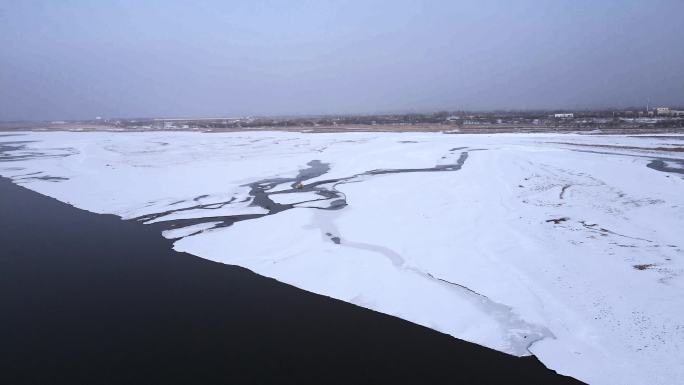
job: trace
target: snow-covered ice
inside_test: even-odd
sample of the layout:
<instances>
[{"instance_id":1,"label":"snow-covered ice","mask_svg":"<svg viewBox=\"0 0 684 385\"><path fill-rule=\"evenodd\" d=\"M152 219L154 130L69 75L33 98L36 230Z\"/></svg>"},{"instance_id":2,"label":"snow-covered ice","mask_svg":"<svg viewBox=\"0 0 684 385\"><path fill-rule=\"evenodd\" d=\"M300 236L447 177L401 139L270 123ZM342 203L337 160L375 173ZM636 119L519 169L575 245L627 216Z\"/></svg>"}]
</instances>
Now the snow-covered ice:
<instances>
[{"instance_id":1,"label":"snow-covered ice","mask_svg":"<svg viewBox=\"0 0 684 385\"><path fill-rule=\"evenodd\" d=\"M272 132L211 133L40 133L0 136L0 174L25 187L93 212L116 214L125 219L162 225L165 237L176 240L173 248L207 259L240 266L298 287L386 313L510 354L536 356L549 368L592 384L684 384L684 153L670 150L684 147L684 136L619 136L532 134L462 135L418 133L367 133L315 134Z\"/></svg>"}]
</instances>

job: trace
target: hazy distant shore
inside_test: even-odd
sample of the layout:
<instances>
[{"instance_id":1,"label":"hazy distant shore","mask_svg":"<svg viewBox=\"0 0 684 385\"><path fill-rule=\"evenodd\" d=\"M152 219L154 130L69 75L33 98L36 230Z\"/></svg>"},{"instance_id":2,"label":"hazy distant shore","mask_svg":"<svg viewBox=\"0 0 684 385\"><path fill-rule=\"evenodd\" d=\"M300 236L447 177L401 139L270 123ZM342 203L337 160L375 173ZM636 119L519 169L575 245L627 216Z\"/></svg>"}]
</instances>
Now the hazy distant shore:
<instances>
[{"instance_id":1,"label":"hazy distant shore","mask_svg":"<svg viewBox=\"0 0 684 385\"><path fill-rule=\"evenodd\" d=\"M171 128L139 127L124 127L112 125L98 124L67 123L63 124L17 123L0 123L0 132L35 131L112 132L232 132L273 131L319 133L370 132L440 132L450 134L481 134L504 133L573 133L596 134L614 134L618 135L631 134L684 134L684 127L620 127L610 128L588 127L563 127L519 125L487 125L457 126L438 124L411 124L399 125L395 124L379 125L351 125L329 126L272 126L232 128L220 127L175 127Z\"/></svg>"}]
</instances>

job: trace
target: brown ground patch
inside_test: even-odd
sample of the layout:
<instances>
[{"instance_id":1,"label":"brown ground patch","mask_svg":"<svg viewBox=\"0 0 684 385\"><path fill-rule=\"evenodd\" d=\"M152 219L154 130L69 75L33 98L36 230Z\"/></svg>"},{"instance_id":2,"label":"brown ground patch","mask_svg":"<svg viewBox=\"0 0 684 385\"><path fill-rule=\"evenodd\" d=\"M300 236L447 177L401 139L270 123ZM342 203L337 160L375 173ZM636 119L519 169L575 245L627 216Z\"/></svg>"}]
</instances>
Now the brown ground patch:
<instances>
[{"instance_id":1,"label":"brown ground patch","mask_svg":"<svg viewBox=\"0 0 684 385\"><path fill-rule=\"evenodd\" d=\"M633 265L634 268L638 270L646 270L656 266L655 264L639 264L637 265Z\"/></svg>"}]
</instances>

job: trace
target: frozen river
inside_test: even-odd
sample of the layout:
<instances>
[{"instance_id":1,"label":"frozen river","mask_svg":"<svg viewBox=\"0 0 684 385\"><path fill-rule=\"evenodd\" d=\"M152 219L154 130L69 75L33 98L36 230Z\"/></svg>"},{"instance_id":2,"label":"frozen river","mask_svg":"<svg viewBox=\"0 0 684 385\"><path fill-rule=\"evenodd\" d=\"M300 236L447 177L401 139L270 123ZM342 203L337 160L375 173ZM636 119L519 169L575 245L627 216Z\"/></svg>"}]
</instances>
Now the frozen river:
<instances>
[{"instance_id":1,"label":"frozen river","mask_svg":"<svg viewBox=\"0 0 684 385\"><path fill-rule=\"evenodd\" d=\"M591 136L538 134L462 135L411 133L308 134L275 132L213 133L61 133L28 133L0 137L0 174L23 186L88 211L118 215L126 220L156 224L167 238L174 240L174 249L214 261L240 266L295 286L414 322L468 341L517 356L535 355L549 368L592 384L672 384L684 382L684 303L682 270L684 266L684 137Z\"/></svg>"}]
</instances>

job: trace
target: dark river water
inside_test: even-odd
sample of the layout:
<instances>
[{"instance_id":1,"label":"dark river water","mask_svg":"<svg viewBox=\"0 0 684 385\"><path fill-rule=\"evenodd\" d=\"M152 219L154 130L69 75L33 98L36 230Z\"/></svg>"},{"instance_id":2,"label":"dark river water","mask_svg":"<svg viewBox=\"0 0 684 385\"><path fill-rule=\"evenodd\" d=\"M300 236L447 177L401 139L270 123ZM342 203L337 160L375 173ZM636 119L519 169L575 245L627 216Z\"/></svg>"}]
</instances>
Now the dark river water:
<instances>
[{"instance_id":1,"label":"dark river water","mask_svg":"<svg viewBox=\"0 0 684 385\"><path fill-rule=\"evenodd\" d=\"M224 265L171 250L171 242L161 237L159 228L109 216L88 213L10 183L0 177L0 384L221 384L226 383L409 384L428 383L445 384L570 384L578 382L545 369L534 357L515 358L389 316L304 291L255 274L242 268Z\"/></svg>"}]
</instances>

